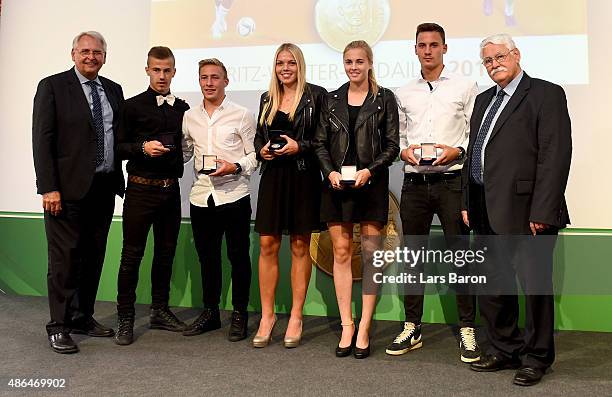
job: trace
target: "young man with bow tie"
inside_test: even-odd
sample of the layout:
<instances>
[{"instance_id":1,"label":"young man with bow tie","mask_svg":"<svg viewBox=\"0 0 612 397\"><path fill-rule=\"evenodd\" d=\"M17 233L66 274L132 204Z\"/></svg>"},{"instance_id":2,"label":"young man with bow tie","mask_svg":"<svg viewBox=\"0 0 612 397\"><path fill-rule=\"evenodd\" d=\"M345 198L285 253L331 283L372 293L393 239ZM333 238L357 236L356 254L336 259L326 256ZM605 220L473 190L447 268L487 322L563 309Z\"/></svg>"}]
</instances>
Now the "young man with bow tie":
<instances>
[{"instance_id":1,"label":"young man with bow tie","mask_svg":"<svg viewBox=\"0 0 612 397\"><path fill-rule=\"evenodd\" d=\"M154 237L154 253L151 272L152 300L150 315L150 328L181 332L185 326L168 308L170 283L181 218L180 190L178 180L183 175L183 166L181 149L181 126L184 113L189 109L188 103L170 94L170 84L176 72L174 55L168 47L154 47L149 51L145 70L150 80L149 88L144 92L126 101L121 113L118 131L118 154L120 159L127 160L128 181L123 211L123 246L118 277L118 330L114 340L120 345L128 345L133 342L134 306L140 265L144 252L149 231L152 225Z\"/></svg>"}]
</instances>

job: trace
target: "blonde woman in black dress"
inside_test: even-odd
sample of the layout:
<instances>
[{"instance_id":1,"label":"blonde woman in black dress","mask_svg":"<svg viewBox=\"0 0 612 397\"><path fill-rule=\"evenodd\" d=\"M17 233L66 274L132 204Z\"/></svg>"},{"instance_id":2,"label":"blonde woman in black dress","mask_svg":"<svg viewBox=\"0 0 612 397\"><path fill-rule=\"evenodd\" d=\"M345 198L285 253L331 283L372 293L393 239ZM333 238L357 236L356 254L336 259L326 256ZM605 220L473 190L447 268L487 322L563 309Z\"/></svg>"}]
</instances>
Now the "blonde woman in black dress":
<instances>
[{"instance_id":1,"label":"blonde woman in black dress","mask_svg":"<svg viewBox=\"0 0 612 397\"><path fill-rule=\"evenodd\" d=\"M354 346L355 358L365 358L370 354L369 331L377 296L369 292L362 294L362 312L358 331L353 321L351 304L352 288L352 271L351 267L353 232L353 223L359 223L361 228L362 246L380 240L383 227L388 219L388 193L389 167L399 153L398 112L394 94L388 89L378 86L374 77L372 49L365 41L355 41L348 44L343 53L343 63L349 81L337 90L328 94L321 113L320 123L314 142L326 185L323 189L321 207L321 221L327 223L332 241L334 259L333 272L335 289L342 323L342 336L335 353L339 357L349 356ZM343 166L355 166L354 184L343 184L341 172Z\"/></svg>"},{"instance_id":2,"label":"blonde woman in black dress","mask_svg":"<svg viewBox=\"0 0 612 397\"><path fill-rule=\"evenodd\" d=\"M278 48L274 57L273 74L268 92L262 94L254 149L262 162L255 229L260 235L259 282L262 310L262 316L257 333L253 340L254 347L264 347L268 344L276 320L274 300L279 276L279 264L278 255L283 235L290 235L292 308L284 340L285 347L296 347L300 343L302 331L302 312L312 267L309 250L311 232L319 229L319 208L321 193L321 176L318 162L313 150L312 141L318 122L320 105L326 92L322 87L306 83L304 57L298 46L286 42Z\"/></svg>"}]
</instances>

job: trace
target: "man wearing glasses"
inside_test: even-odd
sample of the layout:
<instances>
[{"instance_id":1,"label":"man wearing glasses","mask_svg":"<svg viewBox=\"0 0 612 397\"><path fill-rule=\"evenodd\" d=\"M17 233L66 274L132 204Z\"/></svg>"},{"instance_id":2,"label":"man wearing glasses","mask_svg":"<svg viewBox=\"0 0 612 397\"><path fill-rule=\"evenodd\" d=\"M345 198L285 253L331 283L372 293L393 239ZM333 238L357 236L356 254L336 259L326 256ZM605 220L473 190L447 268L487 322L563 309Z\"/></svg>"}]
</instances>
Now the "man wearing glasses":
<instances>
[{"instance_id":1,"label":"man wearing glasses","mask_svg":"<svg viewBox=\"0 0 612 397\"><path fill-rule=\"evenodd\" d=\"M521 54L511 37L503 33L483 39L480 46L482 62L495 86L477 96L471 120L472 132L467 152L468 156L463 171L464 196L462 213L464 222L472 228L479 239L490 236L487 241L495 246L512 244L512 256L504 255L503 260L483 268L489 277L487 283L495 287L502 285L501 294L487 286L486 294L479 297L480 311L485 323L490 344L490 353L471 365L472 370L484 372L518 368L513 381L517 385L527 386L537 384L554 360L554 304L552 292L552 272L554 244L558 231L570 222L564 195L571 161L571 127L564 90L558 85L528 76L520 67ZM517 275L525 294L525 330L522 334L518 327L519 308L515 284L502 286L503 280L514 280Z\"/></svg>"},{"instance_id":2,"label":"man wearing glasses","mask_svg":"<svg viewBox=\"0 0 612 397\"><path fill-rule=\"evenodd\" d=\"M115 204L115 194L123 195L124 183L121 165L115 154L115 138L118 110L124 99L121 86L97 74L106 61L106 42L99 32L89 31L80 33L74 38L71 54L75 66L68 71L45 78L39 83L34 100L32 134L37 190L42 196L46 233L48 244L48 295L51 319L46 327L51 348L57 353L75 353L79 351L69 332L98 337L110 337L114 335L113 330L98 323L93 317L95 300L105 255L106 244Z\"/></svg>"}]
</instances>

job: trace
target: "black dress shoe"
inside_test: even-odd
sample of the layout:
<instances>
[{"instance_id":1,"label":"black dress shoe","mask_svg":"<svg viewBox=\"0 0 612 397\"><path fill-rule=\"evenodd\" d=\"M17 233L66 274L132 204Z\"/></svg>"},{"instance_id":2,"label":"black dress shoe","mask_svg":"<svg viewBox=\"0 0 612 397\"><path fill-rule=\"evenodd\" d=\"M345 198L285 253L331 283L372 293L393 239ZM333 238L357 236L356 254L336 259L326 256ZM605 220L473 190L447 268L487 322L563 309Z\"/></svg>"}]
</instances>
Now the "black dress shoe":
<instances>
[{"instance_id":1,"label":"black dress shoe","mask_svg":"<svg viewBox=\"0 0 612 397\"><path fill-rule=\"evenodd\" d=\"M159 329L166 330L174 332L181 332L185 330L186 324L178 319L174 314L168 307L163 307L165 308L153 309L153 307L150 311L150 329Z\"/></svg>"},{"instance_id":2,"label":"black dress shoe","mask_svg":"<svg viewBox=\"0 0 612 397\"><path fill-rule=\"evenodd\" d=\"M354 345L353 341L349 346L345 347L340 347L340 345L336 346L335 353L336 357L346 357L350 355L352 351L354 346Z\"/></svg>"},{"instance_id":3,"label":"black dress shoe","mask_svg":"<svg viewBox=\"0 0 612 397\"><path fill-rule=\"evenodd\" d=\"M121 316L120 314L118 321L118 327L117 332L114 339L117 345L129 345L133 343L133 338L134 316Z\"/></svg>"},{"instance_id":4,"label":"black dress shoe","mask_svg":"<svg viewBox=\"0 0 612 397\"><path fill-rule=\"evenodd\" d=\"M195 321L183 330L183 336L193 336L197 335L213 330L221 328L219 311L211 309L205 308L203 311Z\"/></svg>"},{"instance_id":5,"label":"black dress shoe","mask_svg":"<svg viewBox=\"0 0 612 397\"><path fill-rule=\"evenodd\" d=\"M526 366L522 366L516 373L513 380L514 384L522 386L531 386L539 383L543 376L545 371L541 368Z\"/></svg>"},{"instance_id":6,"label":"black dress shoe","mask_svg":"<svg viewBox=\"0 0 612 397\"><path fill-rule=\"evenodd\" d=\"M77 324L72 327L71 333L78 334L83 334L94 337L111 337L115 334L113 329L105 326L97 322L93 317L81 324Z\"/></svg>"},{"instance_id":7,"label":"black dress shoe","mask_svg":"<svg viewBox=\"0 0 612 397\"><path fill-rule=\"evenodd\" d=\"M59 333L50 334L48 337L49 343L52 350L58 353L65 354L76 353L80 350L77 345L73 340L68 332L57 332Z\"/></svg>"},{"instance_id":8,"label":"black dress shoe","mask_svg":"<svg viewBox=\"0 0 612 397\"><path fill-rule=\"evenodd\" d=\"M356 342L357 334L357 330L354 326L353 322L346 324L341 324L341 326L353 326L353 334L351 339L351 343L349 346L345 347L340 347L340 345L337 346L335 352L336 357L346 357L350 355L351 354Z\"/></svg>"},{"instance_id":9,"label":"black dress shoe","mask_svg":"<svg viewBox=\"0 0 612 397\"><path fill-rule=\"evenodd\" d=\"M501 357L497 355L486 355L481 357L480 361L472 363L469 368L478 372L492 372L507 369L515 369L520 366L520 362L516 360L509 359Z\"/></svg>"},{"instance_id":10,"label":"black dress shoe","mask_svg":"<svg viewBox=\"0 0 612 397\"><path fill-rule=\"evenodd\" d=\"M228 336L228 340L234 342L242 340L247 337L248 315L247 311L233 311L232 314L231 322Z\"/></svg>"},{"instance_id":11,"label":"black dress shoe","mask_svg":"<svg viewBox=\"0 0 612 397\"><path fill-rule=\"evenodd\" d=\"M368 346L365 348L360 348L355 345L354 353L353 353L355 358L358 359L364 359L370 356L370 341L368 338Z\"/></svg>"}]
</instances>

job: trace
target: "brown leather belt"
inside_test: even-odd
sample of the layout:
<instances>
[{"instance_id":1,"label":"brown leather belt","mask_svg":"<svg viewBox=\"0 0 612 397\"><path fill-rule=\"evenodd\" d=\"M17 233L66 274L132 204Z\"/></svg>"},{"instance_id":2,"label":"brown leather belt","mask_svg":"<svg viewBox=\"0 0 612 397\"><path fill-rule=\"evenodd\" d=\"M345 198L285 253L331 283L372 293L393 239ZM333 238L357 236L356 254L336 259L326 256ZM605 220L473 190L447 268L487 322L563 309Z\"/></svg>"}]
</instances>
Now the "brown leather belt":
<instances>
[{"instance_id":1,"label":"brown leather belt","mask_svg":"<svg viewBox=\"0 0 612 397\"><path fill-rule=\"evenodd\" d=\"M134 183L153 186L166 187L172 186L173 184L177 183L178 179L174 178L162 179L151 179L133 175L128 175L128 181Z\"/></svg>"}]
</instances>

